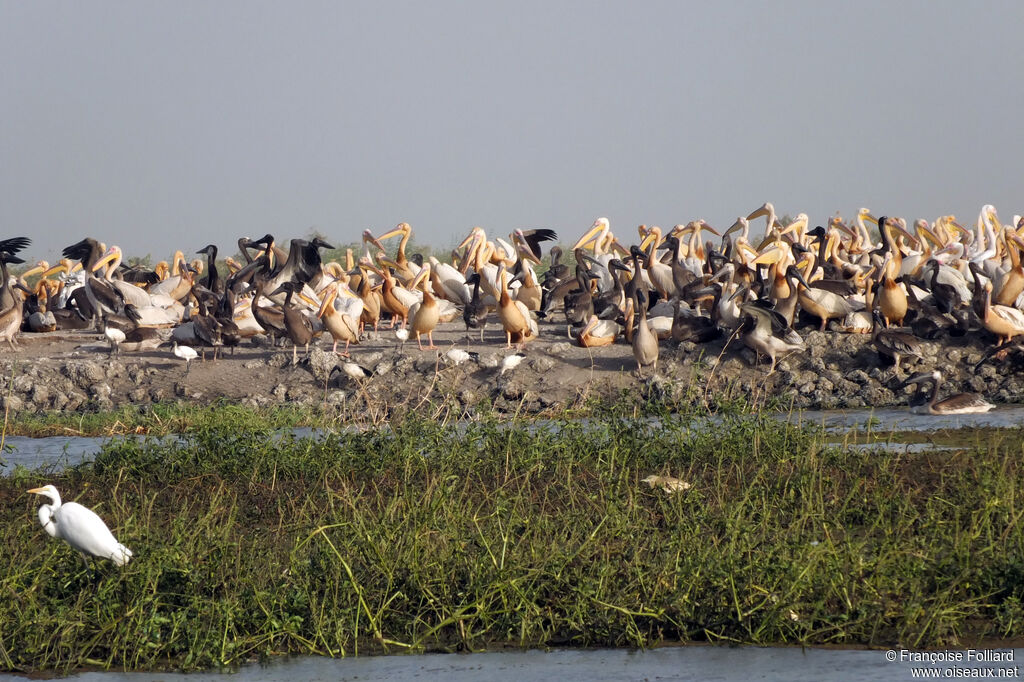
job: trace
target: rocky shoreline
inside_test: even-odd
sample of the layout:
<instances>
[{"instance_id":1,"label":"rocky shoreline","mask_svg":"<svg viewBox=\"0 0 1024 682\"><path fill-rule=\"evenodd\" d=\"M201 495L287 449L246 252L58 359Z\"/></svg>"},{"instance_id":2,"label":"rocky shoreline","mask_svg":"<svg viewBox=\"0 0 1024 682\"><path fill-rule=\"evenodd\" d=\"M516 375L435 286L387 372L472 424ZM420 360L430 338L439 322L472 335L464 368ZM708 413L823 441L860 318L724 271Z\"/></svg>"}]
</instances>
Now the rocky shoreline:
<instances>
[{"instance_id":1,"label":"rocky shoreline","mask_svg":"<svg viewBox=\"0 0 1024 682\"><path fill-rule=\"evenodd\" d=\"M696 406L713 410L734 403L814 409L906 406L911 389L899 386L907 374L940 369L945 379L943 392L974 391L999 404L1024 400L1024 373L1005 363L987 362L974 369L993 346L982 335L923 342L922 359L903 360L900 376L871 346L869 335L804 331L806 350L784 357L770 376L765 363L753 365L753 353L734 337L703 344L662 342L658 369L638 376L630 347L623 343L597 348L581 348L566 337L564 325L543 324L540 338L526 346L523 361L512 370L502 371L502 359L516 352L505 348L496 329L488 332L484 344L454 323L442 325L434 337L439 349L419 351L413 341L402 344L387 330L353 348L351 360L373 373L361 381L331 370L342 363L323 342L293 366L291 349L272 348L261 342L247 342L233 353L194 361L186 377L184 364L167 349L112 356L94 332L60 332L22 336L22 349L0 358L0 404L11 413L57 411L70 413L108 410L123 406L180 401L202 404L222 399L256 407L284 404L345 406L354 410L370 409L385 419L390 411L455 400L471 413L488 405L499 412L544 413L582 405L592 399L604 401L661 399L673 407ZM479 354L455 367L443 355L453 346Z\"/></svg>"}]
</instances>

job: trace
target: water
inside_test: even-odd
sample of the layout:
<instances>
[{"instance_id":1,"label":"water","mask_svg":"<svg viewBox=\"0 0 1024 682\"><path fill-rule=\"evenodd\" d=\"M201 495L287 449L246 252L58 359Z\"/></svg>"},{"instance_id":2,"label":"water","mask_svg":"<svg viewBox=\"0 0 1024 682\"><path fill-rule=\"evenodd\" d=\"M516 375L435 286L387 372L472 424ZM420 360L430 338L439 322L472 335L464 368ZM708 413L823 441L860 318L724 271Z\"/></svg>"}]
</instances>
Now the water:
<instances>
[{"instance_id":1,"label":"water","mask_svg":"<svg viewBox=\"0 0 1024 682\"><path fill-rule=\"evenodd\" d=\"M907 408L864 410L805 411L773 415L777 419L797 424L813 424L822 426L828 434L839 435L854 431L879 433L894 432L918 432L975 428L1011 428L1024 424L1024 405L1000 406L989 413L961 415L919 415L910 413ZM0 454L0 474L5 475L18 465L31 469L44 468L56 470L90 460L111 437L79 437L57 436L38 438L10 436L5 439L5 451ZM902 452L915 452L939 448L930 444L889 442L847 446L868 449L885 449ZM296 437L318 438L327 432L321 429L300 427L287 432L280 432L280 437L290 433ZM703 424L710 428L721 421L713 416L693 420L696 426ZM139 436L117 436L113 438L139 438Z\"/></svg>"},{"instance_id":2,"label":"water","mask_svg":"<svg viewBox=\"0 0 1024 682\"><path fill-rule=\"evenodd\" d=\"M30 469L47 468L59 469L91 460L109 438L56 436L37 438L14 436L8 436L4 439L5 449L0 454L0 461L7 466L2 471L6 474L15 467L20 466Z\"/></svg>"},{"instance_id":3,"label":"water","mask_svg":"<svg viewBox=\"0 0 1024 682\"><path fill-rule=\"evenodd\" d=\"M855 429L879 432L898 431L926 431L969 428L1010 428L1024 425L1024 405L1008 405L999 407L987 413L956 415L921 415L910 413L907 408L812 411L795 412L790 415L780 415L779 418L795 423L807 423L821 425L829 432L839 432Z\"/></svg>"},{"instance_id":4,"label":"water","mask_svg":"<svg viewBox=\"0 0 1024 682\"><path fill-rule=\"evenodd\" d=\"M229 676L221 673L197 673L183 674L92 672L74 675L67 679L84 682L138 682L153 680L189 682L266 682L284 679L310 681L357 680L361 682L440 679L449 682L467 682L486 679L490 682L524 682L556 680L687 680L711 682L857 680L869 681L913 679L913 668L938 669L938 678L963 677L986 672L986 668L1011 668L1024 658L1024 649L1007 650L1014 660L994 662L965 661L930 665L926 663L889 662L885 650L861 650L702 646L684 646L639 651L625 650L573 650L497 652L493 653L405 655L335 659L304 657L246 666ZM21 676L10 676L18 681L29 679Z\"/></svg>"}]
</instances>

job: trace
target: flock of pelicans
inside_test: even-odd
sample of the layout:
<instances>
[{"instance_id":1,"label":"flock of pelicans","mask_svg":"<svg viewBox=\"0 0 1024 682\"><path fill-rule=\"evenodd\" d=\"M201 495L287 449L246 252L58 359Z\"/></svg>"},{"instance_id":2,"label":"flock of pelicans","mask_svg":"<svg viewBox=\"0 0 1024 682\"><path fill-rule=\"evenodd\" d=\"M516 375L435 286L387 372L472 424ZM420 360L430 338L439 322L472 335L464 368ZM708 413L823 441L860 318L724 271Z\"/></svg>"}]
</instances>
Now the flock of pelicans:
<instances>
[{"instance_id":1,"label":"flock of pelicans","mask_svg":"<svg viewBox=\"0 0 1024 682\"><path fill-rule=\"evenodd\" d=\"M146 350L169 344L188 364L198 349L232 347L257 334L291 342L294 358L325 330L334 342L334 352L347 357L350 346L386 320L403 341L414 336L419 349L434 349L433 332L439 323L462 318L468 335L497 319L508 347L522 348L539 335L538 319L564 319L570 336L581 346L604 346L623 338L632 348L639 372L657 367L660 340L702 342L735 334L774 370L778 356L805 348L794 327L811 323L840 332L870 334L873 347L893 361L893 376L900 376L900 359L921 355L921 340L990 331L1005 356L1014 337L1024 334L1024 218L1003 225L992 205L983 206L974 225L966 228L949 215L908 224L903 218L875 217L863 208L847 223L837 216L812 229L804 213L782 225L769 202L720 232L701 219L668 230L640 225L636 243L627 246L612 232L608 219L600 218L573 244L574 268L562 262L562 250L554 245L545 256L543 246L558 239L553 230L516 230L506 242L474 227L446 261L406 252L413 231L406 222L378 237L365 230L360 254L348 249L342 262L325 262L320 251L334 247L320 239L292 239L286 254L271 235L237 242L241 259L225 258L226 276L217 268L217 249L213 244L197 252L207 259L188 262L181 252L149 271L124 265L120 248L88 238L67 247L55 265L42 261L13 278L7 270L30 240L23 237L0 240L0 337L16 350L18 333L94 327L105 335L113 352ZM911 407L931 414L990 410L992 405L974 393L937 400L941 374L930 372L905 379L919 387ZM751 225L765 219L764 236L751 240ZM397 249L389 253L383 242L400 236ZM346 373L360 372L357 364L345 362Z\"/></svg>"},{"instance_id":2,"label":"flock of pelicans","mask_svg":"<svg viewBox=\"0 0 1024 682\"><path fill-rule=\"evenodd\" d=\"M324 330L346 350L386 316L404 342L410 331L420 348L434 348L432 334L438 323L462 317L468 331L485 328L495 311L508 345L524 346L539 335L538 319L563 314L571 336L582 346L603 346L624 337L631 345L639 370L657 365L660 340L703 342L734 333L774 368L778 355L805 348L793 326L801 314L840 332L869 334L876 351L892 358L896 377L901 357L919 356L921 340L990 331L998 345L989 356L1009 353L1014 336L1024 335L1024 218L1003 226L993 206L984 206L971 230L947 215L932 222L879 217L862 208L850 224L837 217L811 230L805 213L782 225L768 202L720 233L701 219L669 230L640 225L638 243L627 247L612 233L608 219L600 218L574 245L575 269L561 263L562 250L551 247L549 267L538 277L543 243L557 239L553 230L515 231L509 241L489 239L481 228L474 228L453 253L450 264L405 253L412 231L406 222L379 237L363 232L363 254L346 253L346 263L322 262L320 250L331 246L321 240L293 239L286 255L270 234L258 240L238 240L243 262L224 259L230 274L222 278L215 265L217 249L211 245L199 251L208 261L188 263L182 254L148 272L123 266L121 250L87 238L66 248L58 265L42 262L12 279L7 265L24 262L15 255L30 243L26 237L0 240L0 335L14 349L18 332L97 327L109 340L112 351L150 349L169 342L186 362L195 356L194 347L232 346L255 334L290 340L295 354ZM75 503L62 504L57 489L50 485L28 491L51 499L39 508L39 521L50 535L63 539L86 557L102 557L124 566L132 556L95 513ZM977 394L961 393L939 401L940 371L912 375L902 383L920 387L911 402L913 411L935 414L982 412L994 407ZM750 220L766 218L764 237L750 241ZM395 256L388 256L382 240L401 236ZM721 238L718 243L702 241L705 231Z\"/></svg>"}]
</instances>

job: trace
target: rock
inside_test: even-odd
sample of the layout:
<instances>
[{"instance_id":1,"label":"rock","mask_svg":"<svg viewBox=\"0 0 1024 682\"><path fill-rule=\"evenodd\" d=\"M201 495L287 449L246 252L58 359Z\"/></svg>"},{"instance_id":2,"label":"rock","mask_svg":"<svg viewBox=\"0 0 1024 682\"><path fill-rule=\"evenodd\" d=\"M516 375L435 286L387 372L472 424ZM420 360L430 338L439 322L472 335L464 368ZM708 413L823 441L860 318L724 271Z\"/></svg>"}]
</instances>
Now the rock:
<instances>
[{"instance_id":1,"label":"rock","mask_svg":"<svg viewBox=\"0 0 1024 682\"><path fill-rule=\"evenodd\" d=\"M314 347L310 350L309 359L309 368L315 380L321 384L326 382L332 370L335 366L337 362L337 356L332 352L325 351L318 347Z\"/></svg>"},{"instance_id":2,"label":"rock","mask_svg":"<svg viewBox=\"0 0 1024 682\"><path fill-rule=\"evenodd\" d=\"M518 381L511 380L504 383L500 388L501 396L508 400L513 400L517 401L521 399L526 392L525 388Z\"/></svg>"},{"instance_id":3,"label":"rock","mask_svg":"<svg viewBox=\"0 0 1024 682\"><path fill-rule=\"evenodd\" d=\"M16 412L21 410L25 402L19 396L11 394L13 395L5 395L0 398L0 407L11 412Z\"/></svg>"},{"instance_id":4,"label":"rock","mask_svg":"<svg viewBox=\"0 0 1024 682\"><path fill-rule=\"evenodd\" d=\"M485 353L480 355L478 363L482 368L489 369L497 368L503 357L496 353Z\"/></svg>"},{"instance_id":5,"label":"rock","mask_svg":"<svg viewBox=\"0 0 1024 682\"><path fill-rule=\"evenodd\" d=\"M551 358L544 356L538 356L531 361L530 366L537 372L541 374L549 372L554 366L554 362Z\"/></svg>"},{"instance_id":6,"label":"rock","mask_svg":"<svg viewBox=\"0 0 1024 682\"><path fill-rule=\"evenodd\" d=\"M89 395L96 399L104 399L109 400L112 392L111 388L108 384L100 382L89 387Z\"/></svg>"},{"instance_id":7,"label":"rock","mask_svg":"<svg viewBox=\"0 0 1024 682\"><path fill-rule=\"evenodd\" d=\"M310 391L300 387L293 387L289 388L286 395L287 401L299 404L307 404L315 401L316 399Z\"/></svg>"},{"instance_id":8,"label":"rock","mask_svg":"<svg viewBox=\"0 0 1024 682\"><path fill-rule=\"evenodd\" d=\"M468 388L463 390L459 394L459 400L464 405L476 405L481 399L479 394L473 390Z\"/></svg>"},{"instance_id":9,"label":"rock","mask_svg":"<svg viewBox=\"0 0 1024 682\"><path fill-rule=\"evenodd\" d=\"M130 381L136 385L140 385L147 375L147 373L143 367L137 364L132 364L127 366L126 367L126 373Z\"/></svg>"},{"instance_id":10,"label":"rock","mask_svg":"<svg viewBox=\"0 0 1024 682\"><path fill-rule=\"evenodd\" d=\"M111 360L106 363L106 378L115 378L123 375L125 371L125 367L119 360Z\"/></svg>"},{"instance_id":11,"label":"rock","mask_svg":"<svg viewBox=\"0 0 1024 682\"><path fill-rule=\"evenodd\" d=\"M437 354L425 355L415 359L413 363L413 366L416 372L423 373L433 373L440 368L438 361Z\"/></svg>"},{"instance_id":12,"label":"rock","mask_svg":"<svg viewBox=\"0 0 1024 682\"><path fill-rule=\"evenodd\" d=\"M859 369L851 372L847 375L847 379L860 385L864 385L870 383L870 378L867 373Z\"/></svg>"},{"instance_id":13,"label":"rock","mask_svg":"<svg viewBox=\"0 0 1024 682\"><path fill-rule=\"evenodd\" d=\"M384 357L384 353L379 351L375 351L361 355L359 358L352 358L364 367L370 367L380 362Z\"/></svg>"},{"instance_id":14,"label":"rock","mask_svg":"<svg viewBox=\"0 0 1024 682\"><path fill-rule=\"evenodd\" d=\"M266 361L267 366L271 368L280 369L284 367L290 363L292 358L291 354L283 352L279 352L271 355Z\"/></svg>"},{"instance_id":15,"label":"rock","mask_svg":"<svg viewBox=\"0 0 1024 682\"><path fill-rule=\"evenodd\" d=\"M283 384L277 384L271 391L271 395L279 400L283 400L287 396L288 392L288 388Z\"/></svg>"},{"instance_id":16,"label":"rock","mask_svg":"<svg viewBox=\"0 0 1024 682\"><path fill-rule=\"evenodd\" d=\"M52 406L53 410L63 410L67 406L68 402L67 396L63 393L57 393L53 395Z\"/></svg>"},{"instance_id":17,"label":"rock","mask_svg":"<svg viewBox=\"0 0 1024 682\"><path fill-rule=\"evenodd\" d=\"M378 376L383 376L389 373L393 369L394 365L393 361L386 360L382 360L376 364L376 365L373 369L373 373Z\"/></svg>"},{"instance_id":18,"label":"rock","mask_svg":"<svg viewBox=\"0 0 1024 682\"><path fill-rule=\"evenodd\" d=\"M337 406L345 403L347 399L347 394L341 390L337 390L329 392L327 399L328 404Z\"/></svg>"},{"instance_id":19,"label":"rock","mask_svg":"<svg viewBox=\"0 0 1024 682\"><path fill-rule=\"evenodd\" d=\"M164 389L157 387L155 387L149 390L149 395L152 402L160 402L164 400L166 396L166 393Z\"/></svg>"},{"instance_id":20,"label":"rock","mask_svg":"<svg viewBox=\"0 0 1024 682\"><path fill-rule=\"evenodd\" d=\"M258 369L262 367L266 366L266 362L262 359L256 358L257 359L250 360L243 363L243 368L248 369Z\"/></svg>"},{"instance_id":21,"label":"rock","mask_svg":"<svg viewBox=\"0 0 1024 682\"><path fill-rule=\"evenodd\" d=\"M129 393L129 397L132 401L132 402L137 404L146 402L148 398L148 393L146 389L142 387L135 389Z\"/></svg>"},{"instance_id":22,"label":"rock","mask_svg":"<svg viewBox=\"0 0 1024 682\"><path fill-rule=\"evenodd\" d=\"M562 341L551 344L547 349L547 354L561 357L569 353L573 347L569 342Z\"/></svg>"},{"instance_id":23,"label":"rock","mask_svg":"<svg viewBox=\"0 0 1024 682\"><path fill-rule=\"evenodd\" d=\"M697 344L691 341L684 341L679 343L677 349L677 355L682 359L697 350Z\"/></svg>"},{"instance_id":24,"label":"rock","mask_svg":"<svg viewBox=\"0 0 1024 682\"><path fill-rule=\"evenodd\" d=\"M91 385L103 381L106 376L103 367L99 363L91 361L69 361L65 366L65 373L79 388L86 389Z\"/></svg>"},{"instance_id":25,"label":"rock","mask_svg":"<svg viewBox=\"0 0 1024 682\"><path fill-rule=\"evenodd\" d=\"M33 388L31 395L31 399L34 404L40 407L44 407L48 405L51 395L50 391L43 383L38 383Z\"/></svg>"},{"instance_id":26,"label":"rock","mask_svg":"<svg viewBox=\"0 0 1024 682\"><path fill-rule=\"evenodd\" d=\"M24 374L22 374L15 377L12 383L13 391L20 393L28 393L32 390L35 383L32 378Z\"/></svg>"}]
</instances>

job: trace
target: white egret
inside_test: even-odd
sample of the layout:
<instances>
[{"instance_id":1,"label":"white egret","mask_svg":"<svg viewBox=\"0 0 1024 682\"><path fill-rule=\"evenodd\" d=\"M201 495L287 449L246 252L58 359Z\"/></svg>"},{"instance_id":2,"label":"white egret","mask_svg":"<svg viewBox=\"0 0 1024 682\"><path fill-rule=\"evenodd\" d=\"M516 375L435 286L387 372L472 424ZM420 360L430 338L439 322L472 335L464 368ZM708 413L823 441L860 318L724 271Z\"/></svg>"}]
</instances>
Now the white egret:
<instances>
[{"instance_id":1,"label":"white egret","mask_svg":"<svg viewBox=\"0 0 1024 682\"><path fill-rule=\"evenodd\" d=\"M129 549L118 542L101 518L93 511L75 502L63 504L59 493L53 485L47 485L29 490L28 493L41 495L50 499L52 504L44 504L38 508L38 516L40 523L49 535L64 540L74 549L81 553L88 566L88 556L109 559L119 566L125 566L133 555Z\"/></svg>"},{"instance_id":2,"label":"white egret","mask_svg":"<svg viewBox=\"0 0 1024 682\"><path fill-rule=\"evenodd\" d=\"M174 355L184 360L186 364L186 369L185 376L187 376L190 368L190 362L198 357L198 353L192 347L186 346L179 346L175 340L173 347L173 351Z\"/></svg>"}]
</instances>

